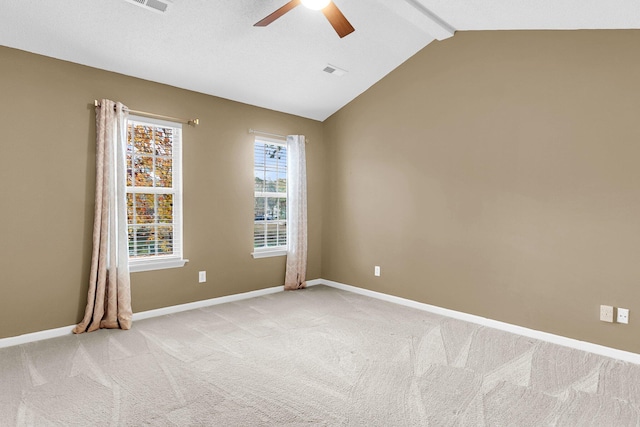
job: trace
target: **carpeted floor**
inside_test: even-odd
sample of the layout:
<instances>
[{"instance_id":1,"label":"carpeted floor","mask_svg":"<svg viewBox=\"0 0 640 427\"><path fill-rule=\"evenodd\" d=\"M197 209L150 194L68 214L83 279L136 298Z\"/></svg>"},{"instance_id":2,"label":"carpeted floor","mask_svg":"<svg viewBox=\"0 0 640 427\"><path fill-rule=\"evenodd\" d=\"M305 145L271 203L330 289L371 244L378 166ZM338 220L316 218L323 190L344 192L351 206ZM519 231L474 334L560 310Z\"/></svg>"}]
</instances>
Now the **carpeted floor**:
<instances>
[{"instance_id":1,"label":"carpeted floor","mask_svg":"<svg viewBox=\"0 0 640 427\"><path fill-rule=\"evenodd\" d=\"M286 292L135 322L132 331L107 330L0 349L0 425L68 426L72 425L251 426L352 425L373 426L540 426L549 425L640 426L640 366L566 348L322 286L316 286L302 291Z\"/></svg>"}]
</instances>

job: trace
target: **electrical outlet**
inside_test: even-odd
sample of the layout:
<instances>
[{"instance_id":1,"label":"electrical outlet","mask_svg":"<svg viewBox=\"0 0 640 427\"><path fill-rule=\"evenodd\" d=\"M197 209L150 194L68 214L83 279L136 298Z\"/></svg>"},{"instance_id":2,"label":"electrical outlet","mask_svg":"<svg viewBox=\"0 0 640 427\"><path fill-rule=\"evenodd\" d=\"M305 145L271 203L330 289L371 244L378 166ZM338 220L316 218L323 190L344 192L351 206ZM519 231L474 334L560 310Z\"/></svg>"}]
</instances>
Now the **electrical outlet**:
<instances>
[{"instance_id":1,"label":"electrical outlet","mask_svg":"<svg viewBox=\"0 0 640 427\"><path fill-rule=\"evenodd\" d=\"M203 283L206 282L206 271L199 271L199 283Z\"/></svg>"},{"instance_id":2,"label":"electrical outlet","mask_svg":"<svg viewBox=\"0 0 640 427\"><path fill-rule=\"evenodd\" d=\"M601 305L600 308L600 320L606 322L613 322L613 306Z\"/></svg>"},{"instance_id":3,"label":"electrical outlet","mask_svg":"<svg viewBox=\"0 0 640 427\"><path fill-rule=\"evenodd\" d=\"M380 266L375 266L374 269L374 274L375 276L379 276L381 275Z\"/></svg>"},{"instance_id":4,"label":"electrical outlet","mask_svg":"<svg viewBox=\"0 0 640 427\"><path fill-rule=\"evenodd\" d=\"M617 322L620 323L624 324L628 324L629 320L629 309L622 308L618 308L617 311Z\"/></svg>"}]
</instances>

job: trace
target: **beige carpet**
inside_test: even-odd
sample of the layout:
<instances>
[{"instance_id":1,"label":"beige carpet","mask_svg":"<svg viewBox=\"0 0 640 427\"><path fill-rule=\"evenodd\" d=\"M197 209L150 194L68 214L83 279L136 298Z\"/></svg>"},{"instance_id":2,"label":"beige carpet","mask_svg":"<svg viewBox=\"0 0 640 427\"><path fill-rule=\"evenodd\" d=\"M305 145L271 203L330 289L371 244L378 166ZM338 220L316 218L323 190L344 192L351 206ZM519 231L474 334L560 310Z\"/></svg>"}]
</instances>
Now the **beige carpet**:
<instances>
[{"instance_id":1,"label":"beige carpet","mask_svg":"<svg viewBox=\"0 0 640 427\"><path fill-rule=\"evenodd\" d=\"M136 322L130 331L105 330L0 349L0 426L24 425L47 426L158 425L256 426L349 425L376 426L538 426L549 425L640 426L640 366L633 365L322 286L305 290L282 293Z\"/></svg>"}]
</instances>

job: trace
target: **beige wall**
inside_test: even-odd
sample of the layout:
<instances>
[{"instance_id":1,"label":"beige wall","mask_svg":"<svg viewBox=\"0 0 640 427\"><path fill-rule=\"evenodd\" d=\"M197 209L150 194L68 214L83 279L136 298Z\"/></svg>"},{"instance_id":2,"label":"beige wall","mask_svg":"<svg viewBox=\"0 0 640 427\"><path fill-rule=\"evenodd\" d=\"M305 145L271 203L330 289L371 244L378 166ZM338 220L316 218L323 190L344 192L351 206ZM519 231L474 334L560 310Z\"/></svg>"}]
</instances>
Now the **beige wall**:
<instances>
[{"instance_id":1,"label":"beige wall","mask_svg":"<svg viewBox=\"0 0 640 427\"><path fill-rule=\"evenodd\" d=\"M323 124L238 103L0 47L0 122L4 131L0 143L2 254L0 258L0 338L68 325L79 321L85 304L93 213L94 112L90 104L96 98L117 99L133 108L182 117L199 116L202 126L184 130L185 254L190 261L185 268L132 274L134 312L283 284L284 258L251 259L252 177L252 137L246 130L251 127L282 133L302 133L308 136L309 218L310 239L308 279L320 277L599 344L640 352L640 261L640 181L637 168L640 157L640 66L639 31L506 32L462 32L447 41L431 44ZM596 319L600 303L631 308L630 326L605 324ZM197 271L208 270L207 284L197 284ZM382 277L373 277L373 265L382 265Z\"/></svg>"},{"instance_id":2,"label":"beige wall","mask_svg":"<svg viewBox=\"0 0 640 427\"><path fill-rule=\"evenodd\" d=\"M191 261L183 268L132 274L132 295L134 312L281 285L284 277L284 257L253 260L251 256L253 233L253 135L248 134L249 127L283 134L302 133L312 142L307 145L310 237L308 279L319 278L321 264L321 210L323 189L324 157L321 123L171 87L14 50L0 46L0 121L3 130L0 139L1 224L0 289L0 338L73 324L80 320L85 306L89 271L95 176L95 115L91 105L94 99L108 98L121 101L135 109L180 117L200 117L201 125L196 128L184 127L184 217L185 257ZM208 283L198 284L198 270L207 270Z\"/></svg>"},{"instance_id":3,"label":"beige wall","mask_svg":"<svg viewBox=\"0 0 640 427\"><path fill-rule=\"evenodd\" d=\"M640 353L640 54L640 31L501 32L463 32L427 47L324 123L328 170L324 216L322 277L340 282L595 343ZM630 325L612 325L598 321L600 303L631 309ZM374 264L382 266L382 277L373 277Z\"/></svg>"}]
</instances>

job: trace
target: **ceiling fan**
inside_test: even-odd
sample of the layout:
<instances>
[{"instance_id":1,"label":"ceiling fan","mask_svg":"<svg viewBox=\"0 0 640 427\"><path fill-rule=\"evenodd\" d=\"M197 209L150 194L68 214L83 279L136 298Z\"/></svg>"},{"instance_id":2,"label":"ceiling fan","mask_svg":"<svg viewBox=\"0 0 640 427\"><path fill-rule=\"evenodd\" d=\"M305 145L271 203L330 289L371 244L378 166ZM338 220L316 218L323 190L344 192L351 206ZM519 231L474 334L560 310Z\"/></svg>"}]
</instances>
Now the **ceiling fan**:
<instances>
[{"instance_id":1,"label":"ceiling fan","mask_svg":"<svg viewBox=\"0 0 640 427\"><path fill-rule=\"evenodd\" d=\"M321 10L341 39L356 30L353 27L337 7L331 0L292 0L255 24L253 26L263 27L268 25L288 12L297 6L301 4L313 10Z\"/></svg>"}]
</instances>

